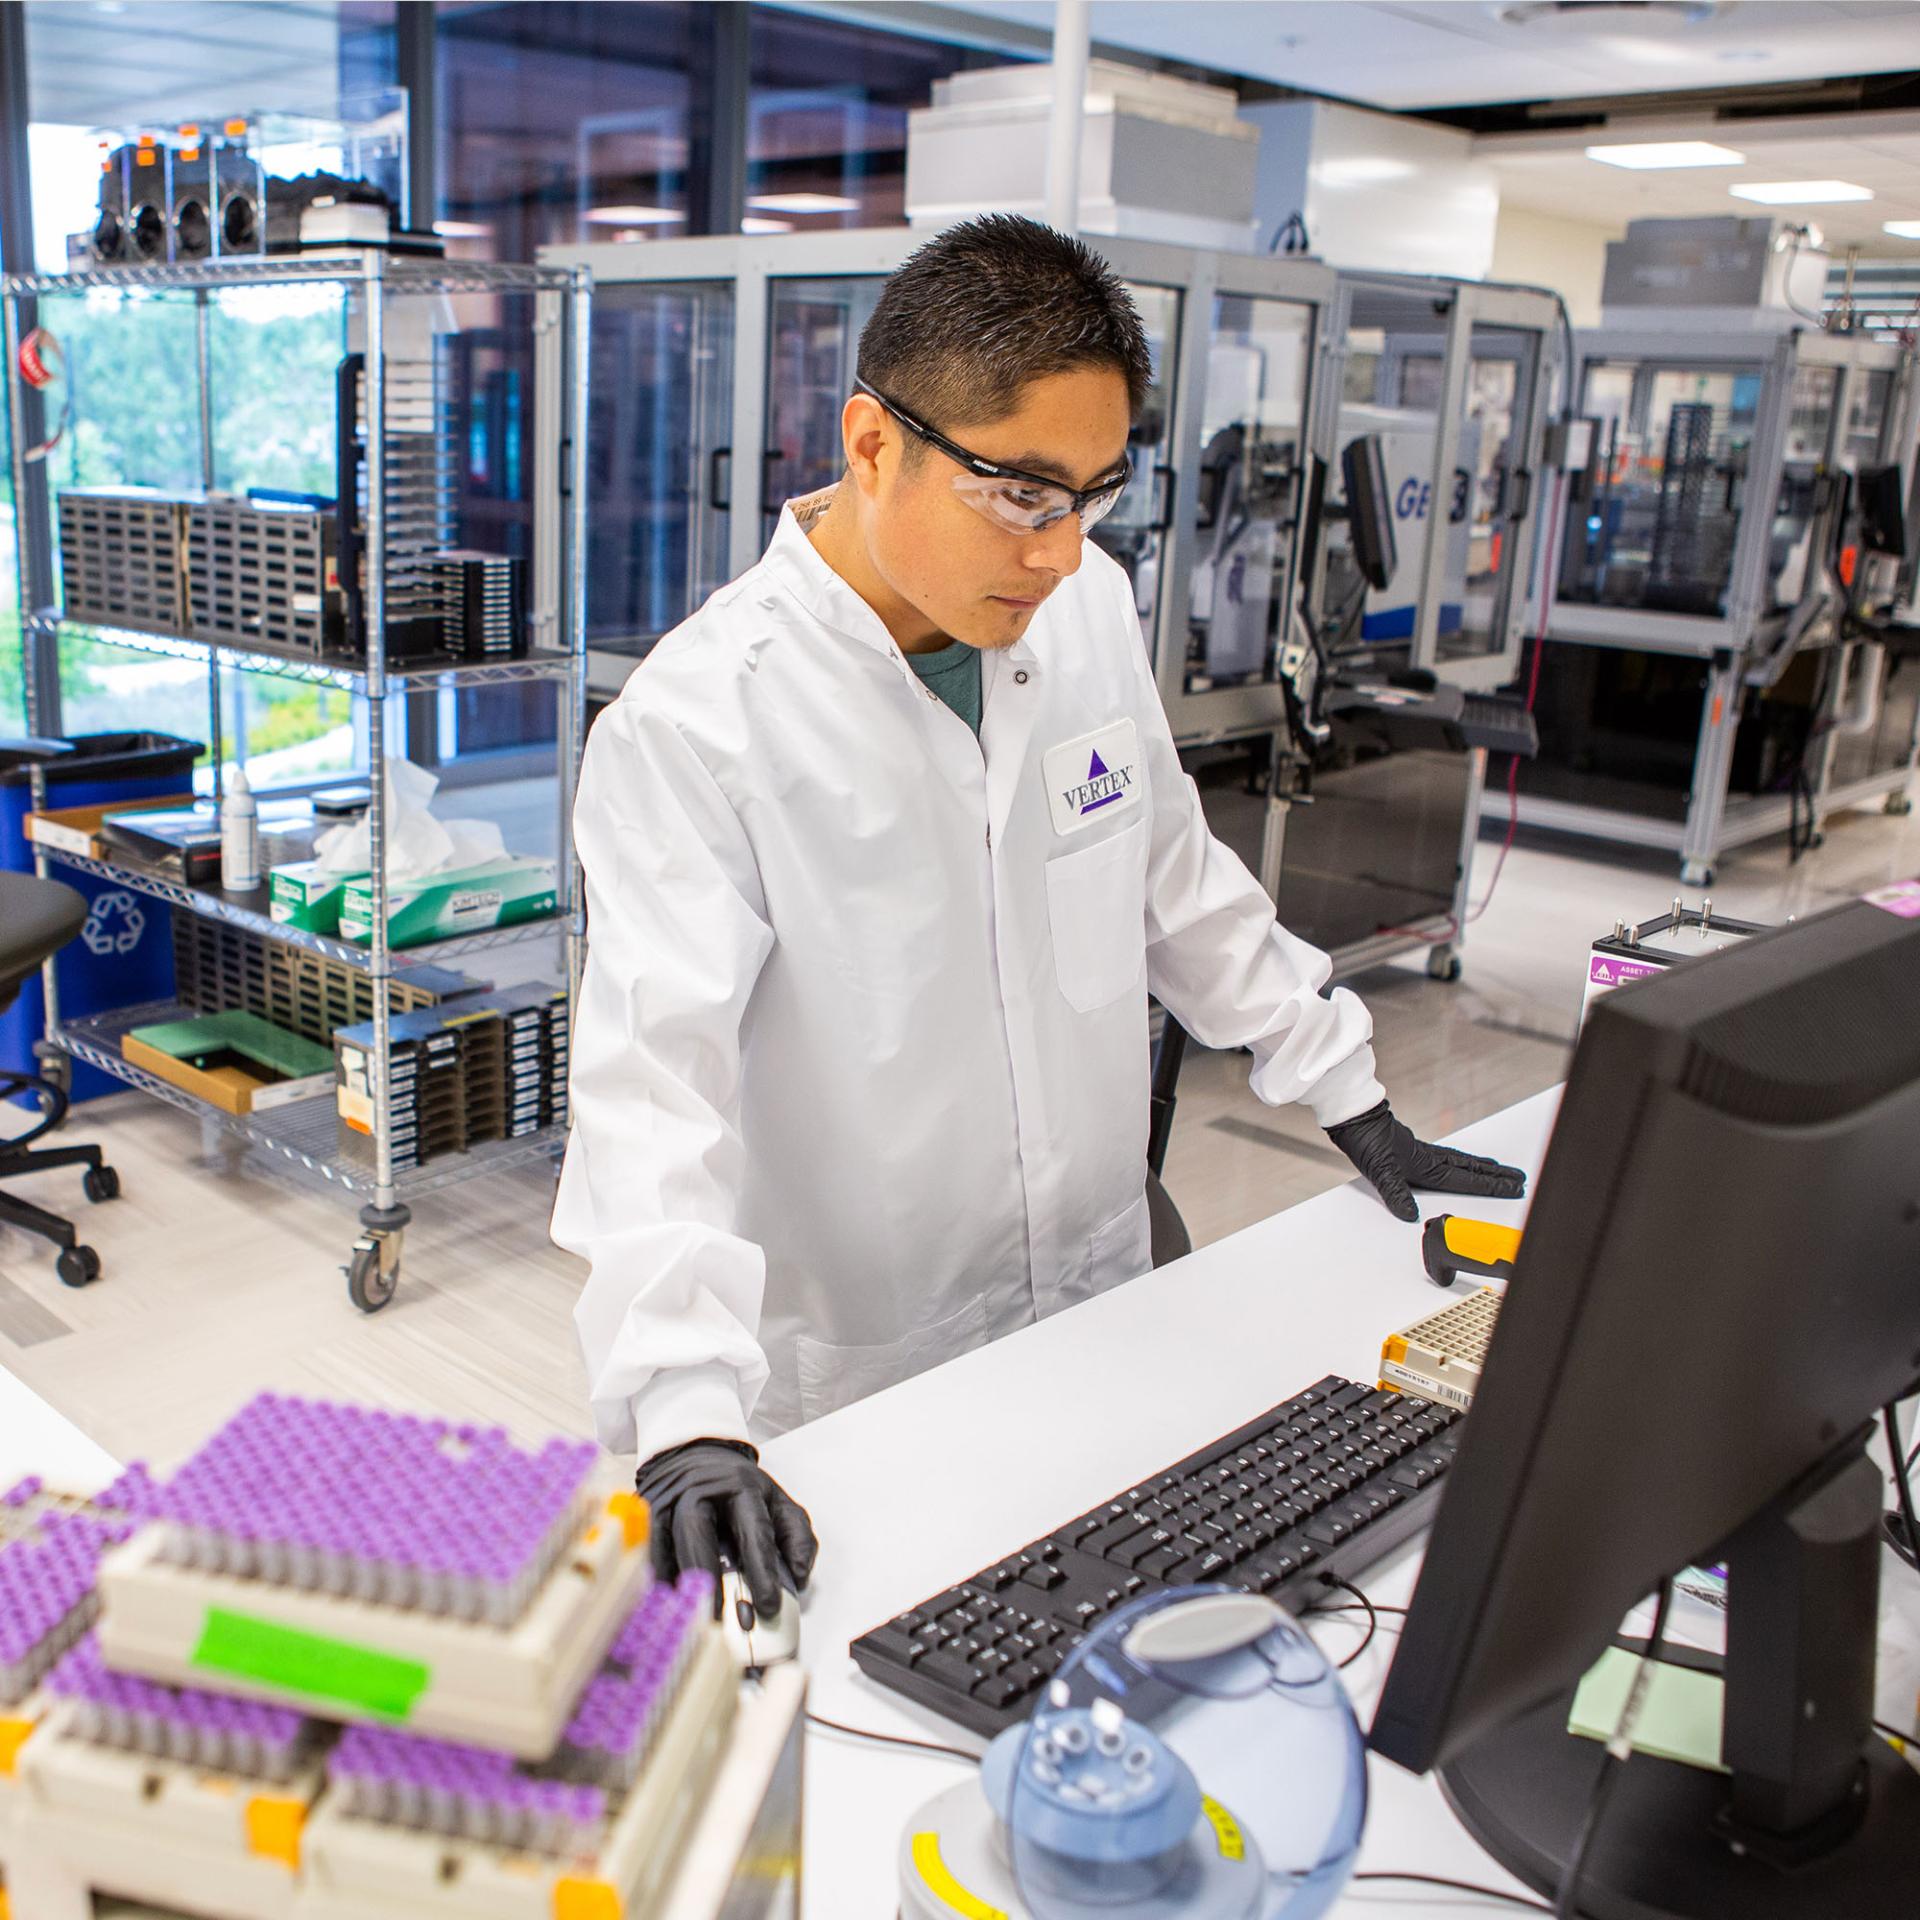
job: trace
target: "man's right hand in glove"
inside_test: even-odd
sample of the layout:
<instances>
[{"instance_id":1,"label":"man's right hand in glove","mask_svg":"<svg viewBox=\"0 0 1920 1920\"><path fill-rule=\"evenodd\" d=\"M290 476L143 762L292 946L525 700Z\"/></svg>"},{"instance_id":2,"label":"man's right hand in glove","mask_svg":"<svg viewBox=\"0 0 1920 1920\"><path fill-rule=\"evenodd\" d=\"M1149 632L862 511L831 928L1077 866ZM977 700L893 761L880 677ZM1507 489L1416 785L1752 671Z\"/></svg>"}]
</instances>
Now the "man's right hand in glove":
<instances>
[{"instance_id":1,"label":"man's right hand in glove","mask_svg":"<svg viewBox=\"0 0 1920 1920\"><path fill-rule=\"evenodd\" d=\"M663 1581L695 1567L720 1575L723 1553L744 1578L760 1616L771 1621L781 1610L782 1562L795 1590L804 1591L819 1547L807 1514L759 1465L756 1450L742 1442L699 1440L654 1455L636 1473L636 1490L651 1506L654 1570Z\"/></svg>"}]
</instances>

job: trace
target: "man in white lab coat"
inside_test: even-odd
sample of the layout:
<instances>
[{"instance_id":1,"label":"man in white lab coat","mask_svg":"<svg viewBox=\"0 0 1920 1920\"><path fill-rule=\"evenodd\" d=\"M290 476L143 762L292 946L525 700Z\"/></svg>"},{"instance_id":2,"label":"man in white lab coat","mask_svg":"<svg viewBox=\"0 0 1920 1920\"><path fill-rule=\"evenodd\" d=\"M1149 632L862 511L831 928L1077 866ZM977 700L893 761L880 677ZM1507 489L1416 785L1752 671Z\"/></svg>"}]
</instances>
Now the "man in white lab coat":
<instances>
[{"instance_id":1,"label":"man in white lab coat","mask_svg":"<svg viewBox=\"0 0 1920 1920\"><path fill-rule=\"evenodd\" d=\"M758 1466L753 1444L1147 1270L1148 993L1207 1045L1251 1049L1253 1091L1270 1104L1304 1100L1402 1218L1418 1217L1408 1187L1516 1195L1518 1172L1423 1145L1391 1116L1375 1075L1367 1010L1329 982L1327 957L1287 933L1242 863L1212 837L1175 754L1123 570L1083 536L1127 484L1129 425L1151 378L1145 335L1126 291L1092 251L1033 222L995 215L930 240L891 280L860 341L858 387L843 408L846 477L783 513L766 556L657 645L592 731L575 807L591 938L573 1039L572 1132L553 1218L554 1238L592 1263L576 1317L601 1441L638 1457L663 1571L731 1555L764 1613L778 1607L781 1571L803 1586L816 1549L808 1518Z\"/></svg>"}]
</instances>

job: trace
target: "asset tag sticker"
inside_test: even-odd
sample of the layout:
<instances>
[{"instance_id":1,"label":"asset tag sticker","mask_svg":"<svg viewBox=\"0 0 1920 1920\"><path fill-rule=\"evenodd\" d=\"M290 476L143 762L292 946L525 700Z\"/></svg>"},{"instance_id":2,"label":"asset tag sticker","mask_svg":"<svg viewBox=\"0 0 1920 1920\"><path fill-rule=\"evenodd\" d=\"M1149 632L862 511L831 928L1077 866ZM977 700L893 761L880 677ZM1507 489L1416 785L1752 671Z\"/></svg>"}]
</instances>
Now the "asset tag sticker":
<instances>
[{"instance_id":1,"label":"asset tag sticker","mask_svg":"<svg viewBox=\"0 0 1920 1920\"><path fill-rule=\"evenodd\" d=\"M1135 723L1125 718L1050 749L1044 757L1043 768L1055 832L1064 835L1131 810L1141 803L1143 770Z\"/></svg>"},{"instance_id":2,"label":"asset tag sticker","mask_svg":"<svg viewBox=\"0 0 1920 1920\"><path fill-rule=\"evenodd\" d=\"M1862 897L1868 903L1903 918L1920 919L1920 877L1884 887L1867 893Z\"/></svg>"},{"instance_id":3,"label":"asset tag sticker","mask_svg":"<svg viewBox=\"0 0 1920 1920\"><path fill-rule=\"evenodd\" d=\"M1590 959L1589 984L1611 988L1664 970L1648 963L1625 960L1606 954L1593 954Z\"/></svg>"}]
</instances>

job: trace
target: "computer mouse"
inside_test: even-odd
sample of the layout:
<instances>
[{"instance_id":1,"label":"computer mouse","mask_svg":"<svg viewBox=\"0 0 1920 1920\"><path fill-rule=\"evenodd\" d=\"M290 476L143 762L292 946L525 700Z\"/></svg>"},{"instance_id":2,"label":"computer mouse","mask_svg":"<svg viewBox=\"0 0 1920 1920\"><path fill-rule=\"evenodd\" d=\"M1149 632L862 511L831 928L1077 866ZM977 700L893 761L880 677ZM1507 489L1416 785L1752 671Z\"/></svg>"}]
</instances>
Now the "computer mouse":
<instances>
[{"instance_id":1,"label":"computer mouse","mask_svg":"<svg viewBox=\"0 0 1920 1920\"><path fill-rule=\"evenodd\" d=\"M771 1621L760 1618L743 1574L729 1569L721 1575L720 1624L727 1649L742 1669L757 1671L798 1655L800 1616L797 1595L783 1585L780 1613Z\"/></svg>"}]
</instances>

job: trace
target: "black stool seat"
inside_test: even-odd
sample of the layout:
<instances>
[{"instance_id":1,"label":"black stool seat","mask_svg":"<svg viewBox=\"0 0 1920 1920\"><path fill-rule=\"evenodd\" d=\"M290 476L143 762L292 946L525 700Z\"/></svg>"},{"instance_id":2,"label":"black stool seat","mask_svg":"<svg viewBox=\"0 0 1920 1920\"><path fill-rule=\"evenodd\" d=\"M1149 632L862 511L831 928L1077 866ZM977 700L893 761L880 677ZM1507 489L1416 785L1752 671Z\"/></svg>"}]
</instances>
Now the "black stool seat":
<instances>
[{"instance_id":1,"label":"black stool seat","mask_svg":"<svg viewBox=\"0 0 1920 1920\"><path fill-rule=\"evenodd\" d=\"M0 871L0 1011L12 1002L21 984L38 970L42 963L78 934L86 920L89 908L85 898L71 887L36 874Z\"/></svg>"},{"instance_id":2,"label":"black stool seat","mask_svg":"<svg viewBox=\"0 0 1920 1920\"><path fill-rule=\"evenodd\" d=\"M35 874L0 871L0 1011L12 1005L23 984L84 927L89 909L86 899L73 888ZM84 1167L84 1190L89 1201L108 1200L119 1194L119 1180L96 1144L77 1144L38 1148L32 1144L62 1125L68 1104L65 1082L32 1070L32 1062L0 1062L0 1100L30 1094L42 1108L39 1120L25 1131L0 1140L0 1180L65 1167ZM71 1222L14 1194L0 1191L0 1222L52 1241L58 1249L57 1272L66 1285L85 1285L97 1277L101 1266L93 1249L81 1243Z\"/></svg>"}]
</instances>

